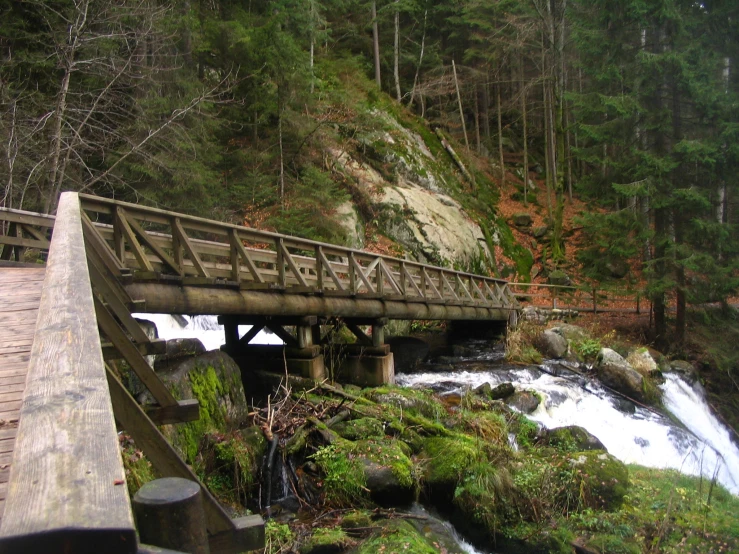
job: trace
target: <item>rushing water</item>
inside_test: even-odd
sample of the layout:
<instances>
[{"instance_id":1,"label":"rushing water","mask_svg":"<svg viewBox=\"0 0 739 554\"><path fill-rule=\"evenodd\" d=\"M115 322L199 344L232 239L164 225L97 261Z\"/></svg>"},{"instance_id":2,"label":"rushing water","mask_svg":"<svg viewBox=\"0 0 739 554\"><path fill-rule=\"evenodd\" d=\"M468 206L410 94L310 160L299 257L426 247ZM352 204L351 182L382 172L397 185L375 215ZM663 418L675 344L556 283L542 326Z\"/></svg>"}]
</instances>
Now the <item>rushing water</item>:
<instances>
[{"instance_id":1,"label":"rushing water","mask_svg":"<svg viewBox=\"0 0 739 554\"><path fill-rule=\"evenodd\" d=\"M510 381L516 388L536 391L544 399L529 417L547 428L577 425L586 429L603 443L611 454L624 462L657 468L672 468L688 474L705 476L710 479L716 473L718 481L734 494L739 494L739 450L730 437L728 430L714 417L702 396L702 391L694 388L675 374L667 374L662 389L665 407L684 425L680 427L666 417L633 404L605 390L596 382L564 369L554 362L523 368L505 365L499 351L482 350L479 354L458 359L452 366L461 370L396 375L398 385L413 387L430 387L440 390L460 392L487 383L493 386ZM471 365L475 371L466 370Z\"/></svg>"},{"instance_id":2,"label":"rushing water","mask_svg":"<svg viewBox=\"0 0 739 554\"><path fill-rule=\"evenodd\" d=\"M158 314L142 313L133 314L135 318L151 321L157 326L158 337L167 340L175 338L199 338L207 350L217 349L225 343L225 338L223 326L219 325L216 316L182 316L174 317L168 314ZM257 335L249 344L283 344L283 341L273 334L262 330ZM247 325L239 325L239 337L247 333L251 327Z\"/></svg>"}]
</instances>

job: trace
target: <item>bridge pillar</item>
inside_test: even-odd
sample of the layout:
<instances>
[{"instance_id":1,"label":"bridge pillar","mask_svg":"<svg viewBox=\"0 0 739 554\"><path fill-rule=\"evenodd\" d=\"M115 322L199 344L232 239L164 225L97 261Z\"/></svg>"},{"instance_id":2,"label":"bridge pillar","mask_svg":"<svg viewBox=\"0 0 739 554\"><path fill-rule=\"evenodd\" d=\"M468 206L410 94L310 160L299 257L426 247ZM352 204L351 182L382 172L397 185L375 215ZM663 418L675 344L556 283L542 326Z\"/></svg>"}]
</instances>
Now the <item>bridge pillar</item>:
<instances>
[{"instance_id":1,"label":"bridge pillar","mask_svg":"<svg viewBox=\"0 0 739 554\"><path fill-rule=\"evenodd\" d=\"M331 360L335 367L333 367L336 380L362 386L377 386L394 383L394 359L389 347L385 342L384 335L384 328L387 323L387 319L344 319L344 324L356 337L358 341L354 344L339 346L340 355ZM371 325L371 333L369 337L359 326Z\"/></svg>"},{"instance_id":2,"label":"bridge pillar","mask_svg":"<svg viewBox=\"0 0 739 554\"><path fill-rule=\"evenodd\" d=\"M319 345L314 343L315 329L318 325L317 317L258 317L237 315L219 316L219 321L224 327L226 343L221 349L233 357L242 370L242 378L248 370L261 369L283 373L286 369L290 373L317 380L325 379L324 359ZM268 329L284 341L285 345L256 345L250 343L262 329ZM251 325L252 327L242 338L238 337L238 325ZM295 329L292 332L287 327Z\"/></svg>"}]
</instances>

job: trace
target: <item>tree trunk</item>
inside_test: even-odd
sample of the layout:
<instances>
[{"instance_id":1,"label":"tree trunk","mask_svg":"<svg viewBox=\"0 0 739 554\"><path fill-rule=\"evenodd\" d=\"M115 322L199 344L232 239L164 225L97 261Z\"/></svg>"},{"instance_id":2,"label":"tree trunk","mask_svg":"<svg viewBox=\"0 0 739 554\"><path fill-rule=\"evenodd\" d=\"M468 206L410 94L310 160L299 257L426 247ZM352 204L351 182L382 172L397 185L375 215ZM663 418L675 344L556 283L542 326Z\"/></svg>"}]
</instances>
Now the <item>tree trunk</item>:
<instances>
[{"instance_id":1,"label":"tree trunk","mask_svg":"<svg viewBox=\"0 0 739 554\"><path fill-rule=\"evenodd\" d=\"M474 110L475 124L476 146L476 150L478 154L481 154L481 138L480 125L479 102L479 91L476 83L474 97L475 103Z\"/></svg>"},{"instance_id":2,"label":"tree trunk","mask_svg":"<svg viewBox=\"0 0 739 554\"><path fill-rule=\"evenodd\" d=\"M422 65L424 54L425 47L426 29L428 9L424 13L424 18L422 38L419 57L419 60L414 78L414 81L409 102L409 107L413 105L414 100L418 83L420 71Z\"/></svg>"},{"instance_id":3,"label":"tree trunk","mask_svg":"<svg viewBox=\"0 0 739 554\"><path fill-rule=\"evenodd\" d=\"M523 170L524 192L524 202L525 206L528 206L528 192L529 170L528 147L527 116L527 107L524 68L522 58L519 54L520 79L521 87L521 100L522 122L523 146Z\"/></svg>"},{"instance_id":4,"label":"tree trunk","mask_svg":"<svg viewBox=\"0 0 739 554\"><path fill-rule=\"evenodd\" d=\"M469 153L469 142L466 127L464 112L463 110L459 84L457 76L456 67L454 59L452 59L452 64L454 80L459 110L466 148Z\"/></svg>"},{"instance_id":5,"label":"tree trunk","mask_svg":"<svg viewBox=\"0 0 739 554\"><path fill-rule=\"evenodd\" d=\"M379 42L379 33L377 17L376 1L373 1L371 5L373 35L373 47L375 71L375 80L378 88L381 89L380 55Z\"/></svg>"},{"instance_id":6,"label":"tree trunk","mask_svg":"<svg viewBox=\"0 0 739 554\"><path fill-rule=\"evenodd\" d=\"M399 0L395 0L395 4L396 6L394 16L394 77L396 92L396 100L400 103L402 98L400 82L399 67L400 41L400 37L399 10L398 6Z\"/></svg>"},{"instance_id":7,"label":"tree trunk","mask_svg":"<svg viewBox=\"0 0 739 554\"><path fill-rule=\"evenodd\" d=\"M499 83L496 87L496 104L497 118L498 140L499 161L500 167L500 183L501 187L505 185L506 180L505 178L506 172L505 167L503 143L502 126L501 92L501 87Z\"/></svg>"}]
</instances>

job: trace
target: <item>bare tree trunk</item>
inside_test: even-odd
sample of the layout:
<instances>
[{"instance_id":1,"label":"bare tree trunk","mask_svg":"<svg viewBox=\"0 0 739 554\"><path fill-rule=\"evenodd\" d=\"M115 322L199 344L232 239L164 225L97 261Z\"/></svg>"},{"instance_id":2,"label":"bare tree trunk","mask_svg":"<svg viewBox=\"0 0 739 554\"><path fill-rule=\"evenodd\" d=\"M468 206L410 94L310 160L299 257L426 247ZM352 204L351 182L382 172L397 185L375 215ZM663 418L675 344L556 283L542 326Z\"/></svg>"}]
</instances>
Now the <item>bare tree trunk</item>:
<instances>
[{"instance_id":1,"label":"bare tree trunk","mask_svg":"<svg viewBox=\"0 0 739 554\"><path fill-rule=\"evenodd\" d=\"M524 204L528 207L528 192L529 170L527 120L527 107L524 70L522 56L519 55L520 80L521 86L521 101L523 142L523 170L524 192Z\"/></svg>"},{"instance_id":2,"label":"bare tree trunk","mask_svg":"<svg viewBox=\"0 0 739 554\"><path fill-rule=\"evenodd\" d=\"M278 130L279 152L279 197L282 205L284 206L285 182L284 159L283 142L282 121L283 119L282 106L278 106Z\"/></svg>"},{"instance_id":3,"label":"bare tree trunk","mask_svg":"<svg viewBox=\"0 0 739 554\"><path fill-rule=\"evenodd\" d=\"M467 133L464 113L462 105L460 90L457 75L455 61L456 60L452 59L452 64L454 80L458 104L460 117L463 131L464 135L465 144L468 152L469 150L469 142Z\"/></svg>"},{"instance_id":4,"label":"bare tree trunk","mask_svg":"<svg viewBox=\"0 0 739 554\"><path fill-rule=\"evenodd\" d=\"M44 201L44 213L50 213L52 206L55 202L54 197L61 153L62 135L62 125L66 112L67 98L71 74L71 67L67 67L65 71L62 81L54 117L54 123L51 140L49 158L49 164L47 184L47 192Z\"/></svg>"},{"instance_id":5,"label":"bare tree trunk","mask_svg":"<svg viewBox=\"0 0 739 554\"><path fill-rule=\"evenodd\" d=\"M373 0L371 7L373 31L373 47L375 71L375 80L377 85L381 90L380 56L379 41L379 32L377 18L376 1Z\"/></svg>"},{"instance_id":6,"label":"bare tree trunk","mask_svg":"<svg viewBox=\"0 0 739 554\"><path fill-rule=\"evenodd\" d=\"M476 146L476 150L479 155L481 152L481 139L480 126L479 103L479 92L477 84L475 86L475 93L474 97L475 103L474 110L475 124Z\"/></svg>"},{"instance_id":7,"label":"bare tree trunk","mask_svg":"<svg viewBox=\"0 0 739 554\"><path fill-rule=\"evenodd\" d=\"M491 139L490 118L489 110L490 104L489 79L489 73L486 72L486 81L483 87L483 130L485 139L489 144Z\"/></svg>"},{"instance_id":8,"label":"bare tree trunk","mask_svg":"<svg viewBox=\"0 0 739 554\"><path fill-rule=\"evenodd\" d=\"M400 84L399 67L400 41L400 37L399 10L398 6L399 0L395 0L396 7L394 17L394 77L396 92L396 99L399 103L402 97Z\"/></svg>"},{"instance_id":9,"label":"bare tree trunk","mask_svg":"<svg viewBox=\"0 0 739 554\"><path fill-rule=\"evenodd\" d=\"M496 87L496 104L497 120L498 142L499 159L500 169L500 183L501 187L505 185L506 179L506 173L504 157L502 126L501 92L501 87L499 83Z\"/></svg>"},{"instance_id":10,"label":"bare tree trunk","mask_svg":"<svg viewBox=\"0 0 739 554\"><path fill-rule=\"evenodd\" d=\"M310 90L311 96L314 92L315 88L314 59L315 51L315 1L311 0L310 5L310 58L309 62L311 79L310 86Z\"/></svg>"},{"instance_id":11,"label":"bare tree trunk","mask_svg":"<svg viewBox=\"0 0 739 554\"><path fill-rule=\"evenodd\" d=\"M409 102L409 107L413 105L414 100L418 83L420 71L422 65L424 54L425 46L426 30L428 9L424 11L424 20L422 38L419 57L419 60L414 78L414 81ZM423 112L423 105L422 110Z\"/></svg>"}]
</instances>

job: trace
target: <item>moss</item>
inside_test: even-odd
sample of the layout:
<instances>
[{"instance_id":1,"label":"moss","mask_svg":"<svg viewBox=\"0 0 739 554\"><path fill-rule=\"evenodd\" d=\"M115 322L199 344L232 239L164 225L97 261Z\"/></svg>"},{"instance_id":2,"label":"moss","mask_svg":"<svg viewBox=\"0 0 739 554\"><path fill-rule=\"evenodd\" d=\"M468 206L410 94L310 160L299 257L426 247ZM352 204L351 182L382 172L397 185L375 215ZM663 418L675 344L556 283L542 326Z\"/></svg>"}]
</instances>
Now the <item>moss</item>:
<instances>
[{"instance_id":1,"label":"moss","mask_svg":"<svg viewBox=\"0 0 739 554\"><path fill-rule=\"evenodd\" d=\"M587 540L585 544L590 551L597 552L601 552L611 554L639 554L643 551L639 545L623 537L609 534L596 534Z\"/></svg>"},{"instance_id":2,"label":"moss","mask_svg":"<svg viewBox=\"0 0 739 554\"><path fill-rule=\"evenodd\" d=\"M487 442L500 447L508 449L508 428L505 418L500 414L493 412L474 412L464 411L459 414L460 422L460 426L464 431L477 437Z\"/></svg>"},{"instance_id":3,"label":"moss","mask_svg":"<svg viewBox=\"0 0 739 554\"><path fill-rule=\"evenodd\" d=\"M321 552L340 552L351 546L354 542L345 532L342 528L338 527L330 528L318 527L313 530L309 539L300 547L299 552L302 554L309 554Z\"/></svg>"},{"instance_id":4,"label":"moss","mask_svg":"<svg viewBox=\"0 0 739 554\"><path fill-rule=\"evenodd\" d=\"M578 487L580 497L585 505L611 510L620 506L628 489L629 483L628 470L624 464L611 455L604 451L583 451L572 455L568 463L577 474L573 484Z\"/></svg>"},{"instance_id":5,"label":"moss","mask_svg":"<svg viewBox=\"0 0 739 554\"><path fill-rule=\"evenodd\" d=\"M433 395L431 391L404 388L389 386L366 390L363 395L376 403L387 404L412 413L423 416L432 420L438 421L446 415L446 411L444 407Z\"/></svg>"},{"instance_id":6,"label":"moss","mask_svg":"<svg viewBox=\"0 0 739 554\"><path fill-rule=\"evenodd\" d=\"M373 418L361 418L339 423L332 428L345 439L354 440L374 438L383 438L385 435L384 425L380 420Z\"/></svg>"},{"instance_id":7,"label":"moss","mask_svg":"<svg viewBox=\"0 0 739 554\"><path fill-rule=\"evenodd\" d=\"M426 467L425 474L425 481L433 489L440 489L441 493L451 492L456 486L460 478L469 467L480 458L479 441L464 435L459 435L453 438L443 437L432 437L424 440L423 456Z\"/></svg>"},{"instance_id":8,"label":"moss","mask_svg":"<svg viewBox=\"0 0 739 554\"><path fill-rule=\"evenodd\" d=\"M356 442L352 447L350 451L351 455L357 456L361 456L384 467L389 467L401 486L409 488L415 486L414 471L414 467L412 462L404 452L399 440L364 440Z\"/></svg>"},{"instance_id":9,"label":"moss","mask_svg":"<svg viewBox=\"0 0 739 554\"><path fill-rule=\"evenodd\" d=\"M484 528L491 537L496 536L507 517L507 512L513 510L513 505L509 499L513 487L511 479L506 469L495 467L486 461L476 463L466 468L463 478L455 489L453 503L469 522Z\"/></svg>"},{"instance_id":10,"label":"moss","mask_svg":"<svg viewBox=\"0 0 739 554\"><path fill-rule=\"evenodd\" d=\"M139 489L145 484L157 478L150 462L144 455L142 451L136 448L134 443L124 435L121 453L129 495L132 498Z\"/></svg>"},{"instance_id":11,"label":"moss","mask_svg":"<svg viewBox=\"0 0 739 554\"><path fill-rule=\"evenodd\" d=\"M341 526L343 530L365 529L373 526L372 515L370 512L362 510L355 510L344 515L341 521Z\"/></svg>"},{"instance_id":12,"label":"moss","mask_svg":"<svg viewBox=\"0 0 739 554\"><path fill-rule=\"evenodd\" d=\"M409 449L411 454L419 453L423 447L423 440L413 427L405 425L398 419L392 419L386 426L385 430L387 435L392 436L403 442Z\"/></svg>"},{"instance_id":13,"label":"moss","mask_svg":"<svg viewBox=\"0 0 739 554\"><path fill-rule=\"evenodd\" d=\"M323 484L323 489L326 500L333 504L341 506L350 506L367 504L367 497L366 478L362 462L357 457L352 455L353 443L342 439L331 444L321 448L311 456L324 475Z\"/></svg>"},{"instance_id":14,"label":"moss","mask_svg":"<svg viewBox=\"0 0 739 554\"><path fill-rule=\"evenodd\" d=\"M401 520L391 520L378 532L358 547L355 554L376 554L377 552L398 553L406 552L416 554L437 554L438 550L423 537L412 525L405 521Z\"/></svg>"}]
</instances>

